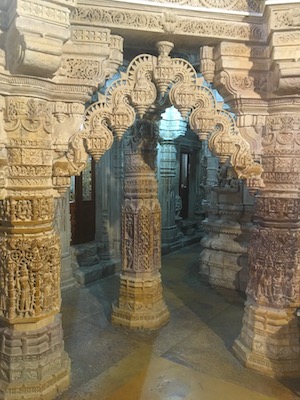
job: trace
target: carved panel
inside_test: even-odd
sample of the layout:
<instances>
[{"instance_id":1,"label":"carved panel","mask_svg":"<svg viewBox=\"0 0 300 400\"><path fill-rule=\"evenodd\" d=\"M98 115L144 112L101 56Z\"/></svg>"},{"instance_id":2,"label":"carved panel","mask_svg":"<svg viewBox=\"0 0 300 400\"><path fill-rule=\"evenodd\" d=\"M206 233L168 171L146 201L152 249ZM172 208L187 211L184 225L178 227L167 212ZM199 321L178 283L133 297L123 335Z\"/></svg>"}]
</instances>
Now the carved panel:
<instances>
[{"instance_id":1,"label":"carved panel","mask_svg":"<svg viewBox=\"0 0 300 400\"><path fill-rule=\"evenodd\" d=\"M300 8L295 7L293 8L282 10L277 10L273 12L273 24L272 24L274 28L281 28L296 27L300 26Z\"/></svg>"},{"instance_id":2,"label":"carved panel","mask_svg":"<svg viewBox=\"0 0 300 400\"><path fill-rule=\"evenodd\" d=\"M4 200L0 201L0 219L2 224L10 222L15 224L16 223L32 222L34 224L40 222L51 222L53 218L54 214L54 199L51 197L27 197L9 197Z\"/></svg>"},{"instance_id":3,"label":"carved panel","mask_svg":"<svg viewBox=\"0 0 300 400\"><path fill-rule=\"evenodd\" d=\"M270 306L279 308L288 307L292 303L299 300L299 289L296 279L296 269L299 258L299 232L296 230L287 230L283 229L279 230L270 228L257 228L253 230L249 252L249 282L247 290L247 294L262 305Z\"/></svg>"},{"instance_id":4,"label":"carved panel","mask_svg":"<svg viewBox=\"0 0 300 400\"><path fill-rule=\"evenodd\" d=\"M60 247L58 238L55 235L43 238L24 238L20 237L8 238L0 237L0 246L1 250L0 257L0 316L13 322L22 322L23 318L29 319L31 318L36 319L50 312L58 312L60 305L60 288L59 284L60 264Z\"/></svg>"},{"instance_id":5,"label":"carved panel","mask_svg":"<svg viewBox=\"0 0 300 400\"><path fill-rule=\"evenodd\" d=\"M296 198L290 198L262 197L256 198L255 211L256 216L265 220L270 220L275 222L282 221L298 221L300 216L300 200Z\"/></svg>"}]
</instances>

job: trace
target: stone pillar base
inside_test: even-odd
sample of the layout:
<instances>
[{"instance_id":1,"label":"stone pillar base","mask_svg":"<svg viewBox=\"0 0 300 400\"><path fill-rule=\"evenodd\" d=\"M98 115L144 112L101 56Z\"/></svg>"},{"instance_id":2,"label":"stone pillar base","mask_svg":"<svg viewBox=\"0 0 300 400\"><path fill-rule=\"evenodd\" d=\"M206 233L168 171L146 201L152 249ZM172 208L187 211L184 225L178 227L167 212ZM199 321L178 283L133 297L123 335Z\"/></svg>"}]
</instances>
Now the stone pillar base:
<instances>
[{"instance_id":1,"label":"stone pillar base","mask_svg":"<svg viewBox=\"0 0 300 400\"><path fill-rule=\"evenodd\" d=\"M56 398L58 394L67 389L70 383L70 360L63 348L63 335L60 316L57 316L53 322L46 326L37 330L27 331L22 331L9 328L0 328L1 341L0 360L0 400L51 400Z\"/></svg>"},{"instance_id":2,"label":"stone pillar base","mask_svg":"<svg viewBox=\"0 0 300 400\"><path fill-rule=\"evenodd\" d=\"M246 367L276 378L293 377L300 377L300 332L297 319L294 315L292 309L272 309L251 304L248 302L246 305L242 331L241 334L234 343L233 350L237 357Z\"/></svg>"},{"instance_id":3,"label":"stone pillar base","mask_svg":"<svg viewBox=\"0 0 300 400\"><path fill-rule=\"evenodd\" d=\"M112 322L113 324L134 329L158 329L169 321L169 312L162 296L162 288L160 276L148 278L137 278L121 275L120 280L120 293L118 305L113 305Z\"/></svg>"},{"instance_id":4,"label":"stone pillar base","mask_svg":"<svg viewBox=\"0 0 300 400\"><path fill-rule=\"evenodd\" d=\"M200 279L213 285L235 290L246 291L248 276L247 254L239 253L232 253L228 251L217 250L208 248L204 248L200 254L199 265L199 273Z\"/></svg>"}]
</instances>

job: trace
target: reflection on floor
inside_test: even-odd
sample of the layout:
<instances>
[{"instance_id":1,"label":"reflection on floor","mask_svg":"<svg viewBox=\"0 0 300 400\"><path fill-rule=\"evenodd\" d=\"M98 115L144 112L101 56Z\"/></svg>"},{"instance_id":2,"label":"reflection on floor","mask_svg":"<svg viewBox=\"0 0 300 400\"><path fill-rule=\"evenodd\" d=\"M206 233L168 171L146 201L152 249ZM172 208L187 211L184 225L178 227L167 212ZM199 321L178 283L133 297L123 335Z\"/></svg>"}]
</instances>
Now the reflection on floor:
<instances>
[{"instance_id":1,"label":"reflection on floor","mask_svg":"<svg viewBox=\"0 0 300 400\"><path fill-rule=\"evenodd\" d=\"M164 295L171 312L171 321L159 330L154 332L134 331L114 327L109 323L112 302L116 300L118 291L118 277L112 276L83 288L72 290L64 294L62 310L65 339L65 346L72 360L72 387L58 398L61 400L229 400L259 400L276 399L285 400L300 399L300 384L295 381L280 382L249 371L239 364L232 354L231 347L241 328L244 299L235 292L210 288L198 282L197 275L197 260L199 256L199 245L194 245L169 254L163 257L162 275L164 284Z\"/></svg>"}]
</instances>

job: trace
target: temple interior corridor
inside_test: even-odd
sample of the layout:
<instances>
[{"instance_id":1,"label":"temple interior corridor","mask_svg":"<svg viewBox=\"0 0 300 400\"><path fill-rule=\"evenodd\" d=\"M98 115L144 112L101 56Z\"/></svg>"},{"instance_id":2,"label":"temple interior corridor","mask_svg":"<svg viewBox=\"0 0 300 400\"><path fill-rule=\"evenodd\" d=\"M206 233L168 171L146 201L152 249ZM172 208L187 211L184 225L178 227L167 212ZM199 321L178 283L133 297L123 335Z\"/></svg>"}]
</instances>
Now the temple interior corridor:
<instances>
[{"instance_id":1,"label":"temple interior corridor","mask_svg":"<svg viewBox=\"0 0 300 400\"><path fill-rule=\"evenodd\" d=\"M163 256L162 261L162 275L165 298L171 314L170 322L157 331L131 331L113 326L110 322L111 304L118 297L118 277L114 275L87 286L63 292L62 314L65 339L65 347L71 358L72 378L71 388L60 396L59 400L228 400L264 400L271 399L290 400L300 398L300 382L290 380L282 382L256 373L243 367L232 354L231 348L241 329L244 303L244 298L234 291L212 288L198 281L198 273L199 243Z\"/></svg>"}]
</instances>

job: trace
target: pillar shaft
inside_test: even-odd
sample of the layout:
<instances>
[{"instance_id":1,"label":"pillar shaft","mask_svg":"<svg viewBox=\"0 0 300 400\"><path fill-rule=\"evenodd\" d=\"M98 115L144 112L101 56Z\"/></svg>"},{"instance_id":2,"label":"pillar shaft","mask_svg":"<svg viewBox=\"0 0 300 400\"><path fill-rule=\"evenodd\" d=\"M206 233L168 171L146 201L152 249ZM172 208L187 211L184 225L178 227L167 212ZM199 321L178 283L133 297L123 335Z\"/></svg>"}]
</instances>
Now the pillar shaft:
<instances>
[{"instance_id":1,"label":"pillar shaft","mask_svg":"<svg viewBox=\"0 0 300 400\"><path fill-rule=\"evenodd\" d=\"M163 211L162 218L162 244L168 246L174 244L179 240L177 226L175 220L176 213L175 212L175 198L178 191L177 163L176 148L175 141L167 140L160 140L160 156L159 179L160 203Z\"/></svg>"},{"instance_id":2,"label":"pillar shaft","mask_svg":"<svg viewBox=\"0 0 300 400\"><path fill-rule=\"evenodd\" d=\"M54 105L43 100L23 97L6 97L2 123L6 141L6 160L7 164L5 186L0 204L0 318L1 324L0 333L2 340L0 355L0 398L9 400L20 399L47 399L52 398L69 385L70 371L70 361L64 350L61 322L59 313L61 300L60 293L60 276L61 250L59 237L54 230L54 202L52 180L52 172L53 152L49 135L51 115Z\"/></svg>"},{"instance_id":3,"label":"pillar shaft","mask_svg":"<svg viewBox=\"0 0 300 400\"><path fill-rule=\"evenodd\" d=\"M164 324L169 318L169 313L162 296L162 289L160 273L161 261L161 212L158 199L157 186L155 175L155 164L157 136L153 123L146 121L136 123L131 133L127 138L127 146L125 150L125 177L124 200L122 211L122 272L120 280L120 293L117 305L113 306L112 322L117 325L127 326L131 328L144 328L155 329Z\"/></svg>"},{"instance_id":4,"label":"pillar shaft","mask_svg":"<svg viewBox=\"0 0 300 400\"><path fill-rule=\"evenodd\" d=\"M263 161L265 189L260 192L256 199L255 212L255 219L256 225L253 230L249 248L249 281L247 289L247 299L242 331L234 346L235 354L249 367L276 377L300 375L300 333L295 310L300 306L299 283L300 276L299 269L300 218L299 211L299 196L298 189L300 181L299 167L300 163L298 136L300 125L300 117L296 114L288 113L270 115L267 120L267 125L262 137L264 149Z\"/></svg>"}]
</instances>

